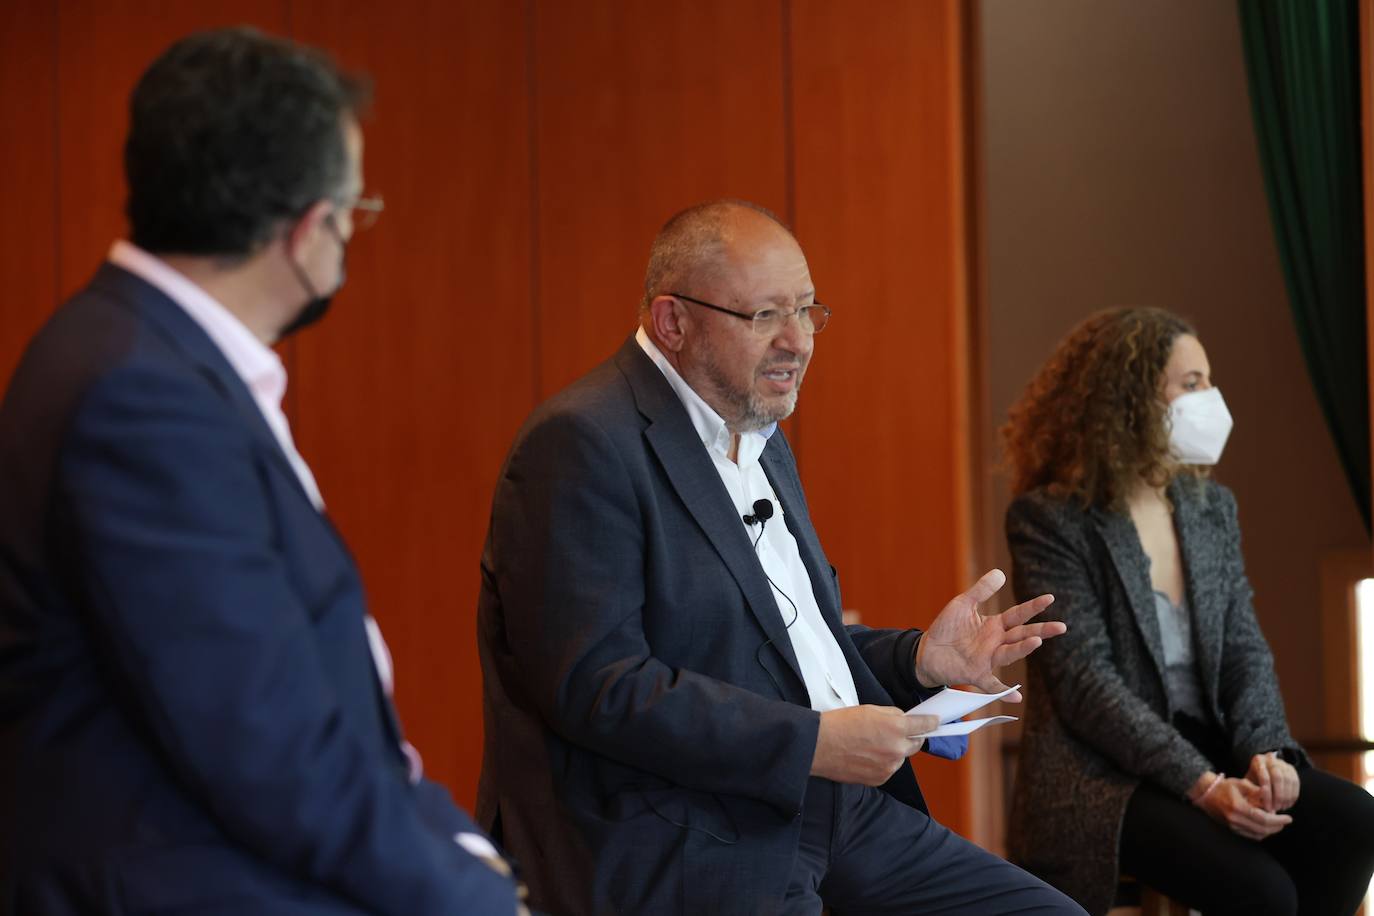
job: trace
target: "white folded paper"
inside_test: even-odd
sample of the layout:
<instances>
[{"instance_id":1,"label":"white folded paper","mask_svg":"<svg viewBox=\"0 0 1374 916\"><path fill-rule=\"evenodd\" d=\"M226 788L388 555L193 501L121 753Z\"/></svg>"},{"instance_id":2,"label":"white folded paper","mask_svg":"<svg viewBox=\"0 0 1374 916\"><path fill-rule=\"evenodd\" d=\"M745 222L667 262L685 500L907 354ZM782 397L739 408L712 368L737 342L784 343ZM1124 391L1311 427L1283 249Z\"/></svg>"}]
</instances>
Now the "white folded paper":
<instances>
[{"instance_id":1,"label":"white folded paper","mask_svg":"<svg viewBox=\"0 0 1374 916\"><path fill-rule=\"evenodd\" d=\"M940 724L936 729L910 737L929 737L966 735L987 725L1004 722L1015 721L1016 717L1002 715L967 721L958 721L963 717L1019 689L1020 685L1014 685L998 693L988 694L959 690L948 687L907 711L907 714L933 715L937 717Z\"/></svg>"}]
</instances>

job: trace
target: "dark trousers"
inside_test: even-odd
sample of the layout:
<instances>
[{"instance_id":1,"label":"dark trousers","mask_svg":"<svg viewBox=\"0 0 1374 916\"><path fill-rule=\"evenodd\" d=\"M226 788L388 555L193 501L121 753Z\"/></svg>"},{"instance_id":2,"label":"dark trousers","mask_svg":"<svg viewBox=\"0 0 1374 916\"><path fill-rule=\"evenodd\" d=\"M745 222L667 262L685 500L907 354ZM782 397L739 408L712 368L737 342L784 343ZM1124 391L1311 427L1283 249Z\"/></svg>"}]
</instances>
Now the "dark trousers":
<instances>
[{"instance_id":1,"label":"dark trousers","mask_svg":"<svg viewBox=\"0 0 1374 916\"><path fill-rule=\"evenodd\" d=\"M1019 868L956 835L927 816L876 789L812 778L807 789L799 851L782 911L785 916L817 916L826 905L838 916L896 916L900 914L978 914L1058 914L1084 916L1084 911L1069 898Z\"/></svg>"},{"instance_id":2,"label":"dark trousers","mask_svg":"<svg viewBox=\"0 0 1374 916\"><path fill-rule=\"evenodd\" d=\"M1276 834L1260 842L1241 837L1191 804L1151 785L1141 784L1130 798L1122 827L1121 870L1208 916L1227 914L1329 916L1353 914L1367 892L1374 867L1374 796L1355 784L1309 766L1299 771L1300 791L1296 805L1287 812L1294 820ZM1199 747L1210 743L1181 729Z\"/></svg>"}]
</instances>

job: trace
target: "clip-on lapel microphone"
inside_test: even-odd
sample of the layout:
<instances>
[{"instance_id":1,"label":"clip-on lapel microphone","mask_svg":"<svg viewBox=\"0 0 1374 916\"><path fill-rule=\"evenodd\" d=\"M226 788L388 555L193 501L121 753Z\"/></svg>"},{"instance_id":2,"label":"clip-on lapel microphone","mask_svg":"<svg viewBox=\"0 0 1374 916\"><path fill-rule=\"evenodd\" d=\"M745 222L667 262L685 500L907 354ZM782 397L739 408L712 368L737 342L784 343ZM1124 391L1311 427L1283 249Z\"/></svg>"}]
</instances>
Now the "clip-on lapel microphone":
<instances>
[{"instance_id":1,"label":"clip-on lapel microphone","mask_svg":"<svg viewBox=\"0 0 1374 916\"><path fill-rule=\"evenodd\" d=\"M772 501L768 499L758 499L752 503L753 513L742 515L742 520L747 526L760 525L760 532L753 542L756 552L766 527L766 522L774 516L774 507ZM799 616L799 612L795 603L765 572L765 576L771 587L777 591L787 602L791 607L794 613L791 621L786 623L785 629L789 629L795 623Z\"/></svg>"},{"instance_id":2,"label":"clip-on lapel microphone","mask_svg":"<svg viewBox=\"0 0 1374 916\"><path fill-rule=\"evenodd\" d=\"M772 518L775 510L770 499L758 499L752 505L753 512L742 516L743 522L750 527L756 524L766 525L766 521Z\"/></svg>"}]
</instances>

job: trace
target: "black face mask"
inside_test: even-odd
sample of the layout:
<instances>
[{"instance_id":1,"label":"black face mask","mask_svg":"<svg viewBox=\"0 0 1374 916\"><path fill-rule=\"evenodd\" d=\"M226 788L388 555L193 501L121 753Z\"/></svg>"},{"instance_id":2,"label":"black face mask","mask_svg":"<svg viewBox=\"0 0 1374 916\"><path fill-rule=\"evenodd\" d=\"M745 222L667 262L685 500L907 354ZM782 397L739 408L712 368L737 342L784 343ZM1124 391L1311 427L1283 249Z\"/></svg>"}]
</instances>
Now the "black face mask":
<instances>
[{"instance_id":1,"label":"black face mask","mask_svg":"<svg viewBox=\"0 0 1374 916\"><path fill-rule=\"evenodd\" d=\"M334 296L343 285L346 274L346 258L347 244L338 231L331 214L324 219L329 230L339 243L340 255L339 280L333 291L326 295L318 294L305 271L294 258L290 259L292 267L309 298L306 303L297 314L280 332L278 340L283 339L319 321L327 312Z\"/></svg>"}]
</instances>

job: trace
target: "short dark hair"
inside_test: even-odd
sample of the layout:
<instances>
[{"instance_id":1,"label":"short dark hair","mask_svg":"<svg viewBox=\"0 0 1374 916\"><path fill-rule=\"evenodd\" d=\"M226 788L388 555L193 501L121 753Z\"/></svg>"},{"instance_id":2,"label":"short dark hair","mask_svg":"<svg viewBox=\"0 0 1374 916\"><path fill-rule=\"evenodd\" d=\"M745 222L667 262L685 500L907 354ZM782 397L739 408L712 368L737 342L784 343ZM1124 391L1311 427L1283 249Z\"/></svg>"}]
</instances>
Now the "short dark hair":
<instances>
[{"instance_id":1,"label":"short dark hair","mask_svg":"<svg viewBox=\"0 0 1374 916\"><path fill-rule=\"evenodd\" d=\"M341 194L348 162L344 138L344 115L359 115L371 96L368 80L341 72L323 52L244 27L195 33L173 44L142 75L131 98L131 123L124 154L128 194L126 209L133 243L151 252L240 258L251 254L269 240L283 220L299 217L317 201Z\"/></svg>"}]
</instances>

